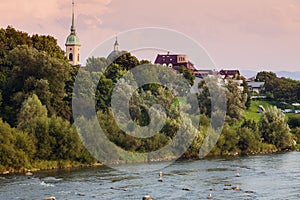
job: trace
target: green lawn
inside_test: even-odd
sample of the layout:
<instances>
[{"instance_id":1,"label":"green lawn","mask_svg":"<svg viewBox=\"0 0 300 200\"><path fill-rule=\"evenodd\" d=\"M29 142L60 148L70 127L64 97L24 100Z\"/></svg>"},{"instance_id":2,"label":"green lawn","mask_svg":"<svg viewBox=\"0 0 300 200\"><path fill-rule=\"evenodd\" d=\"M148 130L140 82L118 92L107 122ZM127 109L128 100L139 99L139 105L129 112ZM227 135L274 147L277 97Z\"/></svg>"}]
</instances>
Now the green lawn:
<instances>
[{"instance_id":1,"label":"green lawn","mask_svg":"<svg viewBox=\"0 0 300 200\"><path fill-rule=\"evenodd\" d=\"M260 105L261 105L266 109L271 106L272 106L269 102L265 101L256 100L252 100L251 103L251 105L249 109L245 110L245 115L247 119L252 119L256 121L257 122L259 121L261 114L262 113L258 113L259 104Z\"/></svg>"},{"instance_id":2,"label":"green lawn","mask_svg":"<svg viewBox=\"0 0 300 200\"><path fill-rule=\"evenodd\" d=\"M273 103L272 102L256 100L252 100L251 103L251 105L249 109L245 110L245 115L247 119L252 119L256 121L257 122L259 121L261 114L262 113L258 113L258 106L261 105L266 109L271 106L272 106ZM292 113L288 113L284 115L288 118L292 116L296 115L298 114Z\"/></svg>"}]
</instances>

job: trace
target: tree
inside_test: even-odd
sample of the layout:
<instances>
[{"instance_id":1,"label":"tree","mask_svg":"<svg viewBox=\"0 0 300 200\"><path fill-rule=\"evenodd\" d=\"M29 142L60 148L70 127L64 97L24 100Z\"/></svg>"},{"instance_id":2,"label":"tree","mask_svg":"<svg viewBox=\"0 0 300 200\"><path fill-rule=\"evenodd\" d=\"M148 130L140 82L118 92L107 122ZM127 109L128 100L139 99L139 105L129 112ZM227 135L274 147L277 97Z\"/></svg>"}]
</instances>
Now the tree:
<instances>
[{"instance_id":1,"label":"tree","mask_svg":"<svg viewBox=\"0 0 300 200\"><path fill-rule=\"evenodd\" d=\"M23 104L20 112L18 116L18 122L17 127L22 130L30 132L31 130L30 128L36 119L39 118L47 117L47 110L45 106L43 106L37 95L33 94L25 100Z\"/></svg>"},{"instance_id":2,"label":"tree","mask_svg":"<svg viewBox=\"0 0 300 200\"><path fill-rule=\"evenodd\" d=\"M90 72L103 72L103 70L107 67L108 63L108 60L107 62L106 58L95 57L93 56L94 57L89 57L86 62L86 70Z\"/></svg>"},{"instance_id":3,"label":"tree","mask_svg":"<svg viewBox=\"0 0 300 200\"><path fill-rule=\"evenodd\" d=\"M20 131L16 129L10 127L10 125L4 122L0 118L0 171L6 170L9 169L16 169L18 170L23 168L29 166L29 163L30 157L35 150L34 145L31 138L27 134Z\"/></svg>"},{"instance_id":4,"label":"tree","mask_svg":"<svg viewBox=\"0 0 300 200\"><path fill-rule=\"evenodd\" d=\"M124 69L128 71L129 70L130 70L135 67L139 65L139 61L138 60L135 56L131 55L131 53L127 52L121 52L119 57L115 60L114 61L113 63L118 64L124 71Z\"/></svg>"},{"instance_id":5,"label":"tree","mask_svg":"<svg viewBox=\"0 0 300 200\"><path fill-rule=\"evenodd\" d=\"M271 144L273 144L280 150L282 150L287 149L292 147L292 139L289 127L286 120L285 116L281 111L281 110L276 107L271 107L266 110L266 111L262 113L259 124L259 130L264 142Z\"/></svg>"},{"instance_id":6,"label":"tree","mask_svg":"<svg viewBox=\"0 0 300 200\"><path fill-rule=\"evenodd\" d=\"M44 52L40 52L36 49L25 46L19 46L9 52L8 59L12 64L13 68L9 73L9 78L4 88L5 94L5 106L11 107L15 111L14 115L19 111L21 104L28 95L28 94L33 93L37 94L42 102L47 108L50 115L56 114L65 118L66 119L70 119L71 114L69 106L69 103L64 100L66 95L65 88L65 83L69 78L70 67L67 62L57 58L54 58ZM15 115L12 119L8 119L9 122L14 123Z\"/></svg>"},{"instance_id":7,"label":"tree","mask_svg":"<svg viewBox=\"0 0 300 200\"><path fill-rule=\"evenodd\" d=\"M289 117L288 122L289 127L291 128L295 128L300 127L300 115L297 115Z\"/></svg>"},{"instance_id":8,"label":"tree","mask_svg":"<svg viewBox=\"0 0 300 200\"><path fill-rule=\"evenodd\" d=\"M245 104L247 100L247 94L243 94L237 86L238 85L234 82L230 80L229 80L226 86L227 107L227 121L232 124L243 119L244 118L244 114Z\"/></svg>"},{"instance_id":9,"label":"tree","mask_svg":"<svg viewBox=\"0 0 300 200\"><path fill-rule=\"evenodd\" d=\"M185 67L185 66L181 66L178 68L178 72L182 74L183 74L184 78L186 78L190 85L193 86L195 78L196 77L192 74L192 70Z\"/></svg>"},{"instance_id":10,"label":"tree","mask_svg":"<svg viewBox=\"0 0 300 200\"><path fill-rule=\"evenodd\" d=\"M237 134L239 139L238 144L237 144L239 148L243 154L247 154L255 152L259 150L259 147L261 142L261 138L258 132L259 131L255 131L251 128L246 127L242 127L237 130Z\"/></svg>"},{"instance_id":11,"label":"tree","mask_svg":"<svg viewBox=\"0 0 300 200\"><path fill-rule=\"evenodd\" d=\"M40 35L35 34L31 37L33 49L34 48L41 52L42 51L46 52L46 53L52 57L53 57L64 60L63 59L65 58L65 54L64 52L59 46L56 39L54 37L50 36Z\"/></svg>"},{"instance_id":12,"label":"tree","mask_svg":"<svg viewBox=\"0 0 300 200\"><path fill-rule=\"evenodd\" d=\"M213 154L224 155L231 155L237 153L239 149L237 143L238 145L239 139L236 130L235 130L230 126L226 123L225 123L220 136L212 152Z\"/></svg>"},{"instance_id":13,"label":"tree","mask_svg":"<svg viewBox=\"0 0 300 200\"><path fill-rule=\"evenodd\" d=\"M247 99L245 105L247 109L250 108L251 102L251 92L250 92L248 84L244 78L242 79L243 83L242 85L244 89L243 91L243 95L247 95Z\"/></svg>"},{"instance_id":14,"label":"tree","mask_svg":"<svg viewBox=\"0 0 300 200\"><path fill-rule=\"evenodd\" d=\"M255 81L260 82L270 82L268 81L273 80L277 78L277 76L274 72L270 72L262 71L263 72L259 72L256 76L256 77Z\"/></svg>"}]
</instances>

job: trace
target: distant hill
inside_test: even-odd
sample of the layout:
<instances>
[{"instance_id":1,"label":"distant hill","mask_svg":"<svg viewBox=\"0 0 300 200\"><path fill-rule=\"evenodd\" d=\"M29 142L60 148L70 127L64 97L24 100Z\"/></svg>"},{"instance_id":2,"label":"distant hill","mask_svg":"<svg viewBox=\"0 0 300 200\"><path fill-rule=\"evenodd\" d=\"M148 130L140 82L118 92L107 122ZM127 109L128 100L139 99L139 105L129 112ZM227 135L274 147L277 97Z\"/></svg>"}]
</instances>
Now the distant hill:
<instances>
[{"instance_id":1,"label":"distant hill","mask_svg":"<svg viewBox=\"0 0 300 200\"><path fill-rule=\"evenodd\" d=\"M294 80L300 80L300 71L290 72L292 71L277 71L273 72L276 73L278 77L281 77L290 78ZM240 70L241 74L247 78L249 78L255 76L256 76L257 72L258 71L246 70Z\"/></svg>"},{"instance_id":2,"label":"distant hill","mask_svg":"<svg viewBox=\"0 0 300 200\"><path fill-rule=\"evenodd\" d=\"M287 71L280 71L278 72L274 72L276 73L278 77L283 77L290 78L296 80L300 80L300 71L293 72Z\"/></svg>"},{"instance_id":3,"label":"distant hill","mask_svg":"<svg viewBox=\"0 0 300 200\"><path fill-rule=\"evenodd\" d=\"M256 76L257 72L256 71L248 70L240 70L241 75L245 76L246 78L250 78Z\"/></svg>"}]
</instances>

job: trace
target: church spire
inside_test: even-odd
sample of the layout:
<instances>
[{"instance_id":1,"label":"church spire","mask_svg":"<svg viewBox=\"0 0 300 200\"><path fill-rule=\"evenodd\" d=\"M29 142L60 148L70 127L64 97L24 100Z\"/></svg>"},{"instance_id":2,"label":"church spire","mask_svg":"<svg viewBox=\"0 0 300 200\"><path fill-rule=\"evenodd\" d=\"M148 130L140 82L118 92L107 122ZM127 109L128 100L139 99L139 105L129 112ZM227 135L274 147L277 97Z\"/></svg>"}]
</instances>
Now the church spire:
<instances>
[{"instance_id":1,"label":"church spire","mask_svg":"<svg viewBox=\"0 0 300 200\"><path fill-rule=\"evenodd\" d=\"M114 51L118 51L119 44L117 40L117 35L116 38L114 45Z\"/></svg>"},{"instance_id":2,"label":"church spire","mask_svg":"<svg viewBox=\"0 0 300 200\"><path fill-rule=\"evenodd\" d=\"M74 16L74 3L75 5L74 0L72 0L72 21L71 30L71 34L74 34L75 36L75 29Z\"/></svg>"},{"instance_id":3,"label":"church spire","mask_svg":"<svg viewBox=\"0 0 300 200\"><path fill-rule=\"evenodd\" d=\"M70 64L74 66L75 65L80 65L80 43L79 38L76 34L75 24L74 9L74 0L72 0L72 19L71 32L67 38L65 45L66 47L66 55L68 59Z\"/></svg>"}]
</instances>

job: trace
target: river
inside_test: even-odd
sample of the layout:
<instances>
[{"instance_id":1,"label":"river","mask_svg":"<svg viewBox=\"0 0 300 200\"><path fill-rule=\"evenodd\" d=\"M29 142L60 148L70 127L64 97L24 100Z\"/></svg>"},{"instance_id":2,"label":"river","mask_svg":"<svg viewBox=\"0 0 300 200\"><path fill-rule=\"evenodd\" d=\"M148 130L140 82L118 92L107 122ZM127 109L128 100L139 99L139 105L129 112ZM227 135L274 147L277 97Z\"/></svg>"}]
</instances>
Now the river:
<instances>
[{"instance_id":1,"label":"river","mask_svg":"<svg viewBox=\"0 0 300 200\"><path fill-rule=\"evenodd\" d=\"M33 200L40 200L46 197L55 196L57 200L92 199L134 199L141 200L143 196L149 195L154 199L206 199L210 193L214 199L246 199L258 199L262 200L281 199L300 199L300 152L288 152L290 153L267 155L261 155L245 157L214 159L208 159L193 161L178 161L161 170L165 174L162 178L163 182L159 182L159 171L155 171L143 173L136 173L130 172L132 167L136 167L149 169L163 164L161 163L131 165L123 165L118 167L122 170L113 169L103 166L92 168L86 168L37 172L33 173L33 176L17 175L0 175L0 193L1 199L8 200L16 199ZM236 186L241 187L239 191L231 189ZM232 186L224 186L230 184Z\"/></svg>"}]
</instances>

